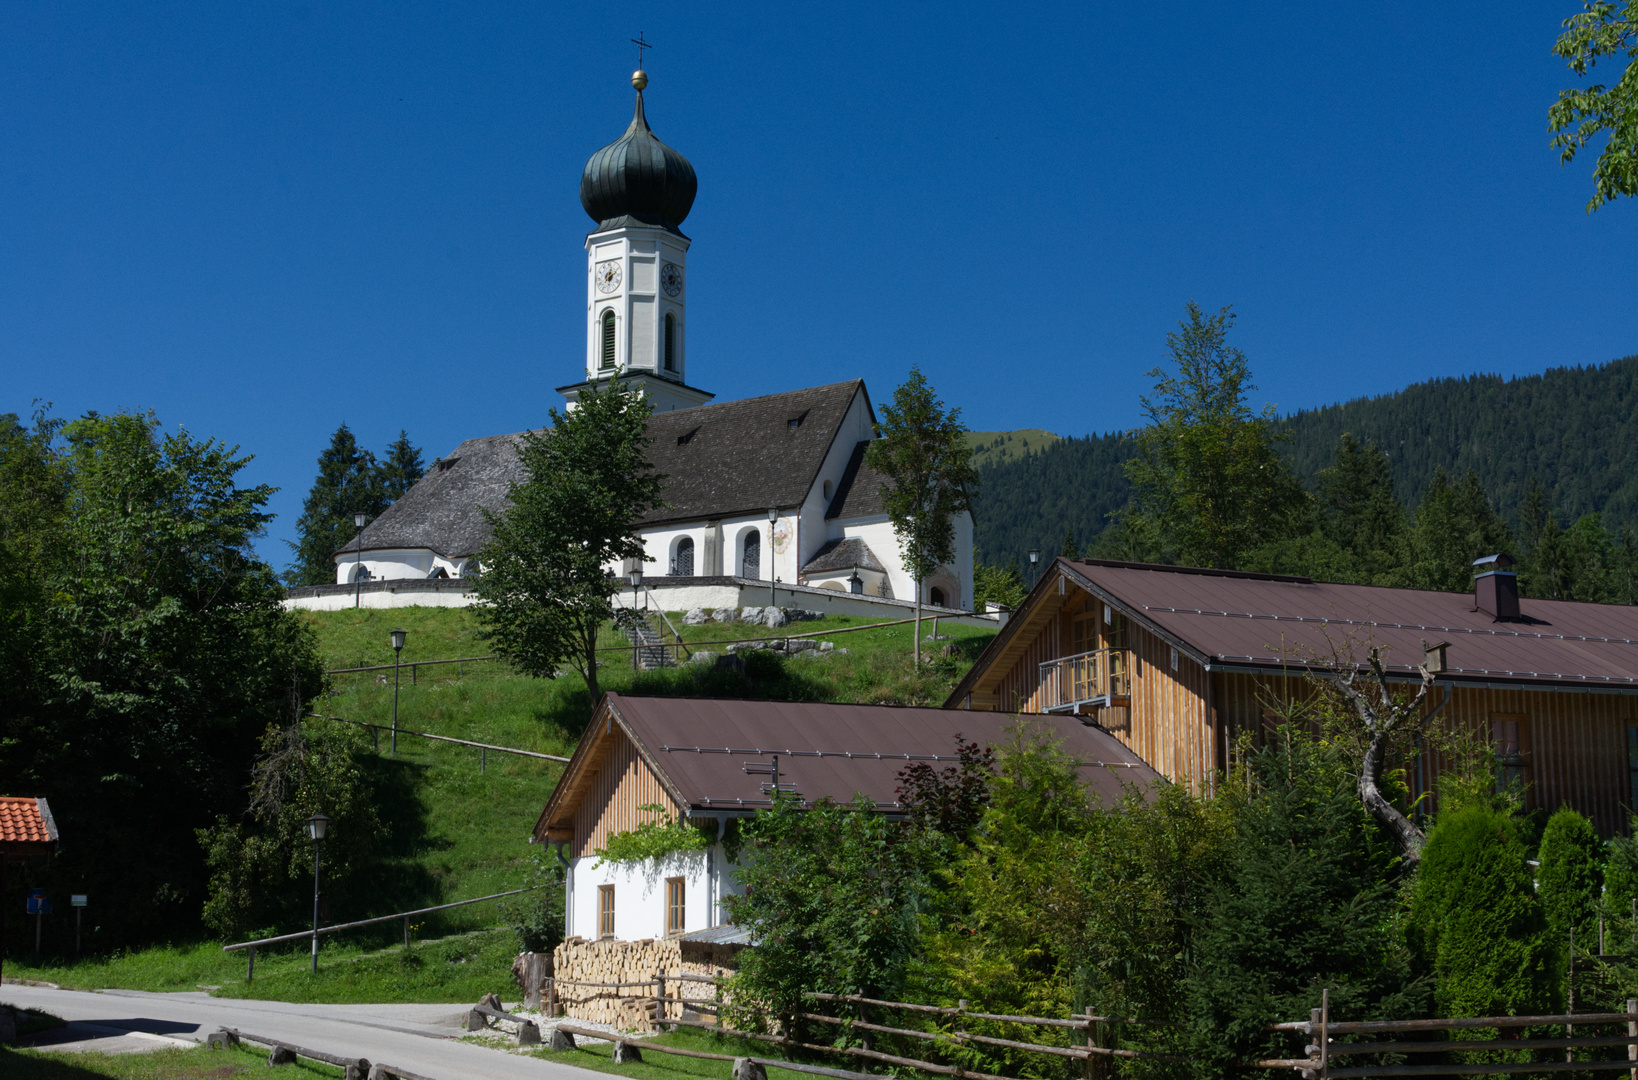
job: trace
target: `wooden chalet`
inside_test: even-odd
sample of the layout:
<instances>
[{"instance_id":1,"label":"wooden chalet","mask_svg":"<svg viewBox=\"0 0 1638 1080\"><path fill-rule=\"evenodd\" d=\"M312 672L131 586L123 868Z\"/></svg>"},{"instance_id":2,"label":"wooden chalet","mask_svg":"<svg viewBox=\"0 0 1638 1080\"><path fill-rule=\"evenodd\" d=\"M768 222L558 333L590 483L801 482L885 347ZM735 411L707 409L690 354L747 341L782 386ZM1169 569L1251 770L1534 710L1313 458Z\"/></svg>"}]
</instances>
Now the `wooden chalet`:
<instances>
[{"instance_id":1,"label":"wooden chalet","mask_svg":"<svg viewBox=\"0 0 1638 1080\"><path fill-rule=\"evenodd\" d=\"M635 697L606 693L535 826L533 840L554 845L567 870L566 937L633 940L697 934L722 925L721 899L739 890L723 841L730 821L770 807L774 784L807 800L851 801L862 792L885 814L900 813L898 772L916 760L940 770L956 762L956 736L983 744L1001 744L1013 719L1000 714L956 715L942 709L818 703ZM1083 780L1103 797L1116 799L1126 785L1144 786L1160 781L1155 771L1108 733L1065 715L1042 718L1083 765ZM715 828L716 843L707 850L635 864L596 864L610 837L650 821L682 818Z\"/></svg>"},{"instance_id":2,"label":"wooden chalet","mask_svg":"<svg viewBox=\"0 0 1638 1080\"><path fill-rule=\"evenodd\" d=\"M1372 642L1386 649L1392 677L1412 680L1431 646L1445 663L1430 710L1449 693L1439 720L1488 734L1496 749L1498 768L1525 781L1528 804L1549 809L1568 804L1589 816L1605 836L1626 831L1628 815L1638 804L1638 607L1520 598L1506 555L1475 562L1475 590L1461 594L1316 582L1306 578L1098 560L1056 560L945 703L946 709L1072 715L1105 731L1167 778L1208 793L1242 732L1262 732L1271 721L1266 706L1272 695L1298 694L1316 666L1349 653L1359 659ZM1433 759L1410 778L1416 796L1431 788L1441 762Z\"/></svg>"}]
</instances>

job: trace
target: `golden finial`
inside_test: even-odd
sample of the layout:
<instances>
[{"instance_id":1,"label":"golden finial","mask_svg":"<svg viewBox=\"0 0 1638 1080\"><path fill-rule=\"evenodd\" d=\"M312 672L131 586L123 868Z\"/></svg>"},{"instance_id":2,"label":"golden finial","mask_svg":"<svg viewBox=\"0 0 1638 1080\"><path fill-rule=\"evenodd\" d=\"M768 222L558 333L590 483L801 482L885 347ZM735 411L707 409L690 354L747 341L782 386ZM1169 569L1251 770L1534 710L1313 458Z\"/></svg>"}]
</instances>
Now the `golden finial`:
<instances>
[{"instance_id":1,"label":"golden finial","mask_svg":"<svg viewBox=\"0 0 1638 1080\"><path fill-rule=\"evenodd\" d=\"M638 69L633 73L631 81L635 89L640 92L645 89L648 83L648 77L645 71Z\"/></svg>"}]
</instances>

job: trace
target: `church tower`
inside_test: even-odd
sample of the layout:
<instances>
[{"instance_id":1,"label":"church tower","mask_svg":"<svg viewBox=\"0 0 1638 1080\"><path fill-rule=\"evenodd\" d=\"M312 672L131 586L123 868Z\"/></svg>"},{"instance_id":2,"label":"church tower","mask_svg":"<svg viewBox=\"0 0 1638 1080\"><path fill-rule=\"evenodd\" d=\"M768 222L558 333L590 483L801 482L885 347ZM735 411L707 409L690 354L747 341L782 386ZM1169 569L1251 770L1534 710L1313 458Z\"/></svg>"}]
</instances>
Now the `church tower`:
<instances>
[{"instance_id":1,"label":"church tower","mask_svg":"<svg viewBox=\"0 0 1638 1080\"><path fill-rule=\"evenodd\" d=\"M640 69L631 78L637 93L633 119L621 138L593 154L582 172L580 202L597 225L586 239L587 267L586 382L559 389L572 404L581 390L615 379L638 385L658 413L707 404L714 395L687 385L686 255L691 242L678 228L690 211L697 192L696 172L685 157L656 138L645 118L643 92L649 79Z\"/></svg>"}]
</instances>

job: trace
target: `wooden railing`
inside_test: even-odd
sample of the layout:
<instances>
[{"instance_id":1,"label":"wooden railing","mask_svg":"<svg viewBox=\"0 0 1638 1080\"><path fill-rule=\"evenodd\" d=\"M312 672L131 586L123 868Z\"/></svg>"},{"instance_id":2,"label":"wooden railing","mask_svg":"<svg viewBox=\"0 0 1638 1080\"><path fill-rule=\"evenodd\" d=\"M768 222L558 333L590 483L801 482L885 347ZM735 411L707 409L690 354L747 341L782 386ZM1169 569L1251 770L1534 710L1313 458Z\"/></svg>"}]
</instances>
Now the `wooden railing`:
<instances>
[{"instance_id":1,"label":"wooden railing","mask_svg":"<svg viewBox=\"0 0 1638 1080\"><path fill-rule=\"evenodd\" d=\"M1070 711L1082 705L1095 704L1107 705L1129 696L1129 659L1125 649L1098 649L1052 660L1039 664L1039 707L1041 711Z\"/></svg>"}]
</instances>

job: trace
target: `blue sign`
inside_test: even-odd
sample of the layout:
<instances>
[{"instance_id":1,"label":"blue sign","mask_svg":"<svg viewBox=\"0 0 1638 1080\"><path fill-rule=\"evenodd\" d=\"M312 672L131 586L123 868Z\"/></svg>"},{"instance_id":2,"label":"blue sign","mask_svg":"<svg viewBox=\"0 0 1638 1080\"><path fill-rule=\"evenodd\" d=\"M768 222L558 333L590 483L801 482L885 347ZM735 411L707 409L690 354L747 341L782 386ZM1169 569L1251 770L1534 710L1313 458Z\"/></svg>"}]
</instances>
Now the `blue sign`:
<instances>
[{"instance_id":1,"label":"blue sign","mask_svg":"<svg viewBox=\"0 0 1638 1080\"><path fill-rule=\"evenodd\" d=\"M27 915L52 914L52 907L43 889L34 889L27 898Z\"/></svg>"}]
</instances>

